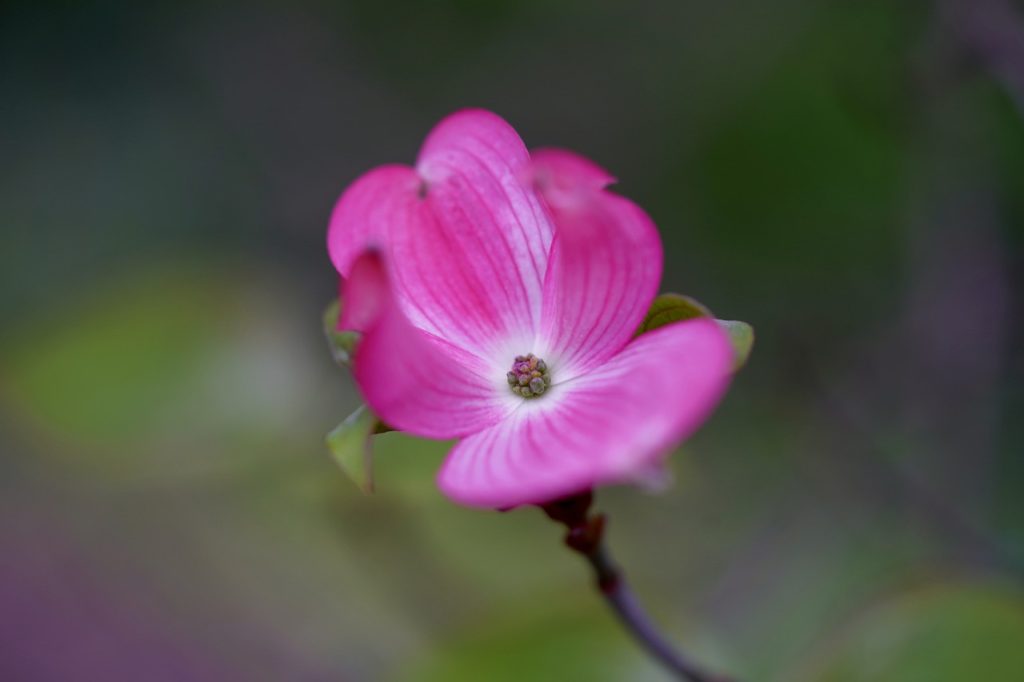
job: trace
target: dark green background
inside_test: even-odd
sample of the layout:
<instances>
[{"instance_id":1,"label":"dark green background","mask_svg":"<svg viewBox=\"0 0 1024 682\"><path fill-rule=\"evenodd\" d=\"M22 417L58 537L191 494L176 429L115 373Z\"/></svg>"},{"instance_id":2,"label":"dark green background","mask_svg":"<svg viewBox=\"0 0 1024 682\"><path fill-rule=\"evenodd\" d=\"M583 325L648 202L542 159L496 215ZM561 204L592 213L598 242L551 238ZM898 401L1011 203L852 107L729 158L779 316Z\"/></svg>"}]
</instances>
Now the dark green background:
<instances>
[{"instance_id":1,"label":"dark green background","mask_svg":"<svg viewBox=\"0 0 1024 682\"><path fill-rule=\"evenodd\" d=\"M674 458L675 486L658 496L627 488L601 491L614 548L658 620L702 660L751 682L1015 680L1024 668L1024 419L1022 304L1024 200L1024 127L1019 109L928 3L883 1L373 2L7 3L0 12L0 678L14 680L664 680L621 634L590 589L584 567L560 547L559 531L534 509L498 514L457 508L438 495L432 478L446 447L388 434L378 441L378 495L365 497L337 470L322 437L359 402L350 379L331 364L318 319L337 286L324 246L328 213L345 184L376 164L411 160L430 126L457 107L484 106L507 118L531 146L567 146L595 159L622 179L618 189L648 209L663 233L667 257L664 289L693 295L722 317L754 323L758 347L716 416Z\"/></svg>"}]
</instances>

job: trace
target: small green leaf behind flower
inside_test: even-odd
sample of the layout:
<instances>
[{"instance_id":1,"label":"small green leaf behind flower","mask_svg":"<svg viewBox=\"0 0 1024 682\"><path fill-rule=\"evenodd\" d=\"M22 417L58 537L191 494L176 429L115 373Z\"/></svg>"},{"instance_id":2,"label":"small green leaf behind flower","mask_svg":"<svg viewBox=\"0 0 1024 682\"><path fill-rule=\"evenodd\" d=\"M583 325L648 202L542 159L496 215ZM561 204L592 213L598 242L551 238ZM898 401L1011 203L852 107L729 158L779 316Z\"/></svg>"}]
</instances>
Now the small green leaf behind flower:
<instances>
[{"instance_id":1,"label":"small green leaf behind flower","mask_svg":"<svg viewBox=\"0 0 1024 682\"><path fill-rule=\"evenodd\" d=\"M350 366L353 352L360 333L352 331L338 331L338 324L341 308L340 299L335 299L325 310L323 316L323 328L332 356L337 364L343 367Z\"/></svg>"},{"instance_id":2,"label":"small green leaf behind flower","mask_svg":"<svg viewBox=\"0 0 1024 682\"><path fill-rule=\"evenodd\" d=\"M325 440L334 460L345 474L353 481L362 492L369 494L374 490L372 451L372 436L394 430L380 421L365 405L361 405L340 424L327 434ZM323 329L332 355L338 366L350 367L354 350L360 336L358 332L348 331L338 331L338 321L341 309L341 299L336 299L326 309L323 315Z\"/></svg>"},{"instance_id":3,"label":"small green leaf behind flower","mask_svg":"<svg viewBox=\"0 0 1024 682\"><path fill-rule=\"evenodd\" d=\"M650 308L639 328L636 335L642 334L675 322L701 317L713 317L712 313L703 305L691 297L673 293L665 293L657 296L652 303Z\"/></svg>"},{"instance_id":4,"label":"small green leaf behind flower","mask_svg":"<svg viewBox=\"0 0 1024 682\"><path fill-rule=\"evenodd\" d=\"M755 336L753 327L747 323L741 321L723 320L717 320L718 324L725 330L732 344L736 356L734 362L733 370L737 372L747 361L754 345Z\"/></svg>"},{"instance_id":5,"label":"small green leaf behind flower","mask_svg":"<svg viewBox=\"0 0 1024 682\"><path fill-rule=\"evenodd\" d=\"M690 297L673 293L665 293L656 297L636 334L637 336L672 323L702 317L715 318L710 310L701 303ZM755 337L753 327L745 322L715 319L727 334L735 351L734 371L740 369L746 362L752 350Z\"/></svg>"},{"instance_id":6,"label":"small green leaf behind flower","mask_svg":"<svg viewBox=\"0 0 1024 682\"><path fill-rule=\"evenodd\" d=\"M379 421L365 405L362 405L328 434L325 440L334 460L346 475L365 493L372 493L374 489L372 451L372 436L392 430Z\"/></svg>"}]
</instances>

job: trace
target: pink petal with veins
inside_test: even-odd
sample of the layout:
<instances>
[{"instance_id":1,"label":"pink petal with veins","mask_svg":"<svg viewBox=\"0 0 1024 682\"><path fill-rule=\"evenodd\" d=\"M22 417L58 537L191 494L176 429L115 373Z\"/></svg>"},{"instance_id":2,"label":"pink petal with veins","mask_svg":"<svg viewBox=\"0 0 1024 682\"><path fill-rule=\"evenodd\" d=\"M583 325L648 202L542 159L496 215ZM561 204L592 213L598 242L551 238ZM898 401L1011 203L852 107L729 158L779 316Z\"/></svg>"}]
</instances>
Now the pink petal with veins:
<instances>
[{"instance_id":1,"label":"pink petal with veins","mask_svg":"<svg viewBox=\"0 0 1024 682\"><path fill-rule=\"evenodd\" d=\"M533 341L539 324L544 277L554 227L544 205L528 180L529 154L515 131L499 117L486 111L466 110L447 117L430 133L420 153L415 170L399 166L385 166L363 176L339 199L329 230L329 249L335 266L344 277L353 256L369 245L379 245L391 264L396 297L412 324L488 361L496 368Z\"/></svg>"},{"instance_id":2,"label":"pink petal with veins","mask_svg":"<svg viewBox=\"0 0 1024 682\"><path fill-rule=\"evenodd\" d=\"M334 208L328 230L328 253L336 269L342 277L347 277L353 263L368 247L375 247L386 252L390 247L390 234L395 228L404 229L410 221L411 206L423 181L410 166L393 164L378 167L361 176L344 191Z\"/></svg>"},{"instance_id":3,"label":"pink petal with veins","mask_svg":"<svg viewBox=\"0 0 1024 682\"><path fill-rule=\"evenodd\" d=\"M589 159L569 150L554 148L534 149L531 153L533 179L547 196L559 192L571 193L582 189L601 190L614 183L618 180L606 170Z\"/></svg>"},{"instance_id":4,"label":"pink petal with veins","mask_svg":"<svg viewBox=\"0 0 1024 682\"><path fill-rule=\"evenodd\" d=\"M612 177L588 160L566 151L549 150L537 154L533 168L540 192L546 199L556 225L556 235L545 280L540 342L550 365L557 370L557 381L564 381L597 367L621 349L632 337L656 294L662 271L662 247L656 228L646 213L631 201L603 189Z\"/></svg>"},{"instance_id":5,"label":"pink petal with veins","mask_svg":"<svg viewBox=\"0 0 1024 682\"><path fill-rule=\"evenodd\" d=\"M502 508L548 501L602 484L634 480L652 468L679 442L698 428L718 403L728 385L733 355L728 341L714 320L700 319L671 324L633 340L621 353L586 375L554 387L541 398L522 402L517 410L497 424L462 439L449 454L439 474L438 483L443 492L457 502L472 506Z\"/></svg>"},{"instance_id":6,"label":"pink petal with veins","mask_svg":"<svg viewBox=\"0 0 1024 682\"><path fill-rule=\"evenodd\" d=\"M478 358L437 337L412 326L395 301L382 256L370 250L358 257L351 266L344 290L345 303L340 324L341 328L362 330L363 334L354 352L353 373L361 392L374 414L390 426L420 436L443 439L474 433L499 421L513 410L519 401L509 392L503 375L489 376L483 372Z\"/></svg>"}]
</instances>

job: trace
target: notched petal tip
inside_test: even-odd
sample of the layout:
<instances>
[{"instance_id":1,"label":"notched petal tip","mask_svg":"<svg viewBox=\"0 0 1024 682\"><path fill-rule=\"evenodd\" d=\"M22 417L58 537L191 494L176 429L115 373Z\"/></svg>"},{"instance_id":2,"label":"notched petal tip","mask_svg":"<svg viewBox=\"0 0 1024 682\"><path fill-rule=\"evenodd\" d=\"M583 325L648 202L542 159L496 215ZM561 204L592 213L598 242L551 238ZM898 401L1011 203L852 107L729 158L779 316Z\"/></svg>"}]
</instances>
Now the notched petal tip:
<instances>
[{"instance_id":1,"label":"notched petal tip","mask_svg":"<svg viewBox=\"0 0 1024 682\"><path fill-rule=\"evenodd\" d=\"M618 180L606 170L586 157L564 149L543 148L532 151L528 176L531 183L551 203L562 205L572 204L593 193L601 191Z\"/></svg>"},{"instance_id":2,"label":"notched petal tip","mask_svg":"<svg viewBox=\"0 0 1024 682\"><path fill-rule=\"evenodd\" d=\"M511 162L524 161L529 157L525 146L515 129L500 116L488 110L479 108L465 108L457 111L442 119L428 134L418 154L415 167L420 176L430 182L443 181L450 173L449 163L451 154L459 155L469 151L486 149Z\"/></svg>"},{"instance_id":3,"label":"notched petal tip","mask_svg":"<svg viewBox=\"0 0 1024 682\"><path fill-rule=\"evenodd\" d=\"M390 164L377 167L361 176L344 191L333 208L327 232L328 255L340 276L347 277L356 258L371 244L387 245L392 238L391 225L405 212L421 181L413 168L406 165Z\"/></svg>"}]
</instances>

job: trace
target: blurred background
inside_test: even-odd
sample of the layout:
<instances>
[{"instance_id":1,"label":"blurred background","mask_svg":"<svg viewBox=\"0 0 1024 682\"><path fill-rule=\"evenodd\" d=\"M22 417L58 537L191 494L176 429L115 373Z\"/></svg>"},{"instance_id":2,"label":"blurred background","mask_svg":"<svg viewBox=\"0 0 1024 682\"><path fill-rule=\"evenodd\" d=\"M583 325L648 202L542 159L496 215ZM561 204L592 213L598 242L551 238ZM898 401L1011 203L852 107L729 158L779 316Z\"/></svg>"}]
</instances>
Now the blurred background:
<instances>
[{"instance_id":1,"label":"blurred background","mask_svg":"<svg viewBox=\"0 0 1024 682\"><path fill-rule=\"evenodd\" d=\"M611 544L657 621L705 663L751 682L1024 680L1024 310L1024 72L1021 9L1004 0L954 2L779 0L320 2L5 2L0 18L0 680L96 680L665 680L620 631L591 589L585 566L560 546L561 531L532 508L501 515L459 508L439 496L432 479L447 446L390 434L377 439L377 494L363 496L332 461L322 438L360 402L350 378L333 364L322 337L319 316L337 288L324 244L328 215L340 191L363 171L385 162L411 162L429 127L456 108L483 105L509 119L530 146L565 146L591 156L622 179L618 189L649 210L663 233L667 257L664 290L692 294L723 318L750 321L759 335L753 356L715 417L673 460L675 486L658 496L627 488L601 490L597 504L611 515Z\"/></svg>"}]
</instances>

